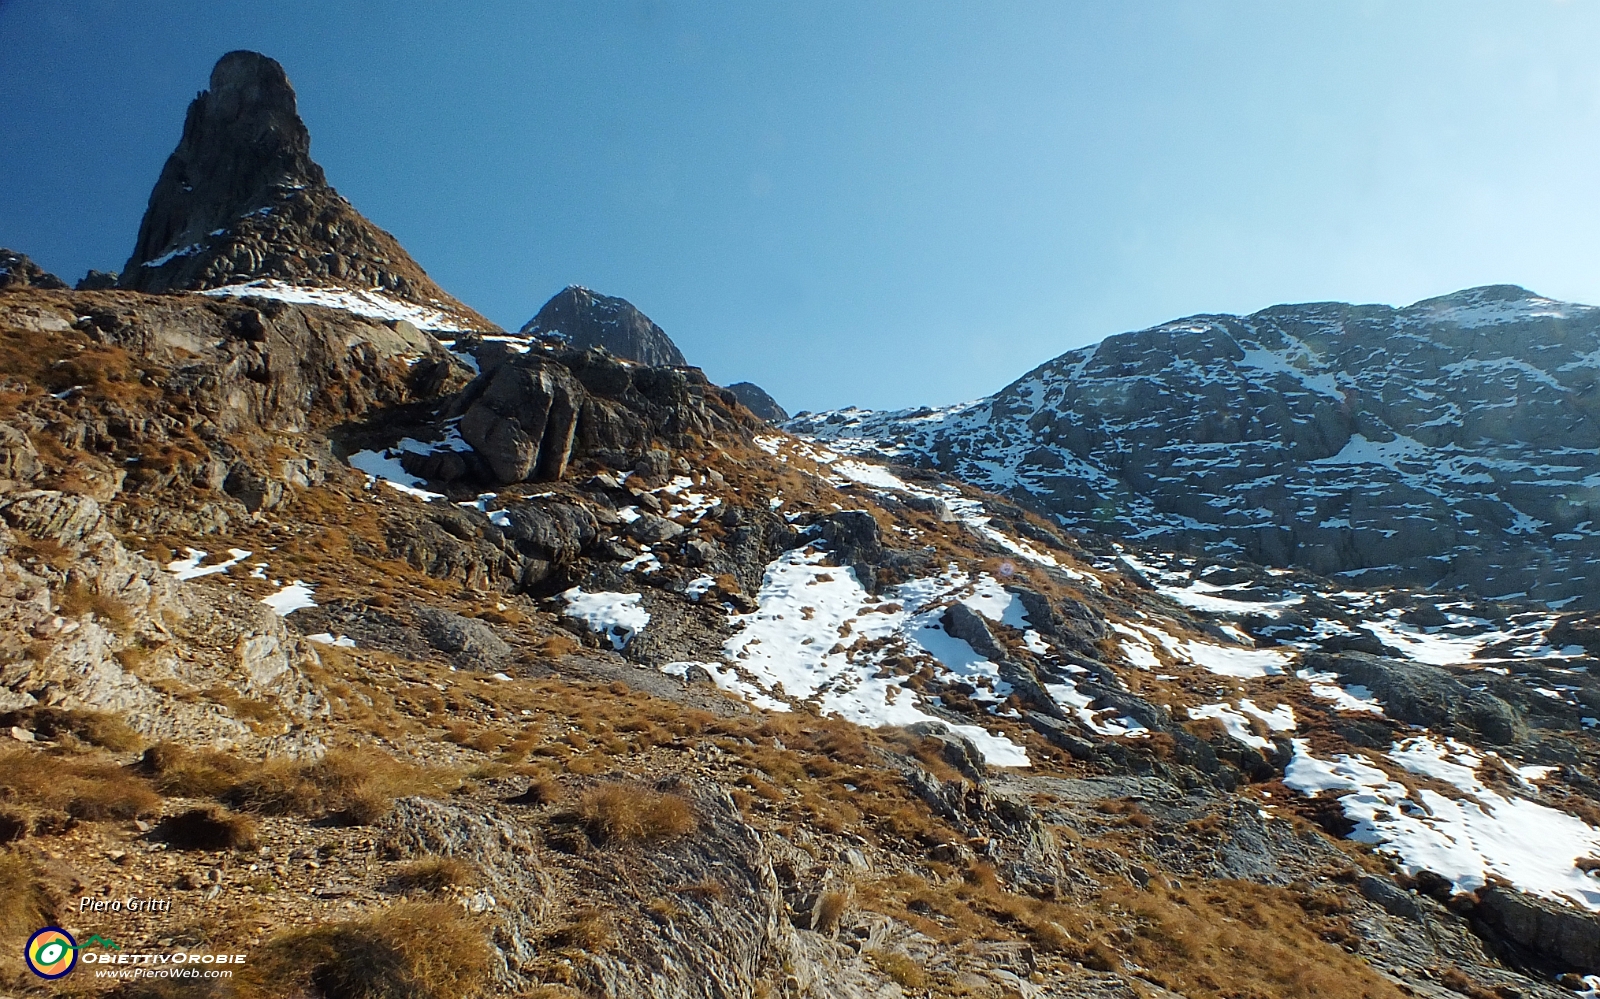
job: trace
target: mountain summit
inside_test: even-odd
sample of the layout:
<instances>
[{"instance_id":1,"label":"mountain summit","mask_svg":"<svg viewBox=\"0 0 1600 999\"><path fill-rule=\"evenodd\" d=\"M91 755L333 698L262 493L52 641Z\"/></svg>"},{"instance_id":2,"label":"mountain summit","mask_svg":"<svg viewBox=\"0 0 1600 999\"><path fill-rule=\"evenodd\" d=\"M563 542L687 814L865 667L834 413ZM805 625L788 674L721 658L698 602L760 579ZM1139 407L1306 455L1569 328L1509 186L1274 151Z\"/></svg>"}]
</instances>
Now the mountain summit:
<instances>
[{"instance_id":1,"label":"mountain summit","mask_svg":"<svg viewBox=\"0 0 1600 999\"><path fill-rule=\"evenodd\" d=\"M153 190L134 247L118 283L124 288L149 292L188 290L249 294L320 304L335 304L381 318L406 318L425 328L493 330L496 326L440 289L390 234L368 221L326 181L323 169L310 158L310 134L297 112L295 93L280 63L256 52L236 51L222 56L211 73L210 86L190 104L179 144L166 163Z\"/></svg>"},{"instance_id":2,"label":"mountain summit","mask_svg":"<svg viewBox=\"0 0 1600 999\"><path fill-rule=\"evenodd\" d=\"M574 284L553 296L520 331L524 335L554 337L575 348L602 347L617 357L649 365L681 366L688 363L681 351L660 327L625 299L600 294Z\"/></svg>"}]
</instances>

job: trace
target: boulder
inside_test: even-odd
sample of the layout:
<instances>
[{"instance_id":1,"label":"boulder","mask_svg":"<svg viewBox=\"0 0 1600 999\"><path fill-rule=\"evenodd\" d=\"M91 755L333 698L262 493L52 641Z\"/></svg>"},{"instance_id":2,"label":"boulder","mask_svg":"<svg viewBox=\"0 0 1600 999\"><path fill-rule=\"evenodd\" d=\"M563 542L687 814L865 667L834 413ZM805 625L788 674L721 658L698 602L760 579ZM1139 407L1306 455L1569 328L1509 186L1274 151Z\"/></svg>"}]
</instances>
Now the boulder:
<instances>
[{"instance_id":1,"label":"boulder","mask_svg":"<svg viewBox=\"0 0 1600 999\"><path fill-rule=\"evenodd\" d=\"M562 502L530 501L507 505L507 523L501 527L502 532L525 554L554 563L569 562L596 540L599 533L599 524L593 512L588 507Z\"/></svg>"},{"instance_id":2,"label":"boulder","mask_svg":"<svg viewBox=\"0 0 1600 999\"><path fill-rule=\"evenodd\" d=\"M630 537L645 544L652 544L675 539L685 533L685 528L671 520L649 513L642 513L628 525L627 532Z\"/></svg>"},{"instance_id":3,"label":"boulder","mask_svg":"<svg viewBox=\"0 0 1600 999\"><path fill-rule=\"evenodd\" d=\"M903 497L905 505L915 510L931 514L942 523L950 523L955 520L955 516L946 502L941 497L912 494L908 494Z\"/></svg>"},{"instance_id":4,"label":"boulder","mask_svg":"<svg viewBox=\"0 0 1600 999\"><path fill-rule=\"evenodd\" d=\"M884 551L880 526L871 513L860 510L835 512L818 519L813 526L819 538L831 551L836 562L842 565L862 563L870 565L883 561Z\"/></svg>"},{"instance_id":5,"label":"boulder","mask_svg":"<svg viewBox=\"0 0 1600 999\"><path fill-rule=\"evenodd\" d=\"M278 506L284 498L284 487L282 483L268 478L242 461L232 468L223 483L223 491L243 503L248 511L253 513Z\"/></svg>"},{"instance_id":6,"label":"boulder","mask_svg":"<svg viewBox=\"0 0 1600 999\"><path fill-rule=\"evenodd\" d=\"M1470 728L1492 744L1503 745L1517 741L1526 735L1526 723L1512 706L1495 695L1469 687L1441 668L1409 661L1389 659L1358 652L1345 652L1334 655L1320 653L1307 656L1303 664L1311 670L1337 673L1342 682L1366 686L1383 705L1388 716L1407 723L1445 730L1456 724Z\"/></svg>"},{"instance_id":7,"label":"boulder","mask_svg":"<svg viewBox=\"0 0 1600 999\"><path fill-rule=\"evenodd\" d=\"M488 625L480 621L435 608L424 607L417 610L417 619L424 636L433 647L456 658L457 662L479 669L492 668L510 657L511 649Z\"/></svg>"},{"instance_id":8,"label":"boulder","mask_svg":"<svg viewBox=\"0 0 1600 999\"><path fill-rule=\"evenodd\" d=\"M1584 973L1600 973L1600 915L1496 885L1478 891L1477 915L1494 930L1520 947Z\"/></svg>"},{"instance_id":9,"label":"boulder","mask_svg":"<svg viewBox=\"0 0 1600 999\"><path fill-rule=\"evenodd\" d=\"M30 481L38 475L42 469L37 451L26 433L8 424L0 424L0 481L7 480L18 482Z\"/></svg>"},{"instance_id":10,"label":"boulder","mask_svg":"<svg viewBox=\"0 0 1600 999\"><path fill-rule=\"evenodd\" d=\"M459 429L462 438L485 459L498 483L509 484L526 481L552 481L561 478L571 457L578 417L587 395L565 366L532 353L502 365L470 386L465 394L471 400L463 409Z\"/></svg>"},{"instance_id":11,"label":"boulder","mask_svg":"<svg viewBox=\"0 0 1600 999\"><path fill-rule=\"evenodd\" d=\"M984 618L966 605L958 602L951 605L942 617L941 622L946 632L970 645L976 653L997 664L1006 658L1005 650L995 638Z\"/></svg>"}]
</instances>

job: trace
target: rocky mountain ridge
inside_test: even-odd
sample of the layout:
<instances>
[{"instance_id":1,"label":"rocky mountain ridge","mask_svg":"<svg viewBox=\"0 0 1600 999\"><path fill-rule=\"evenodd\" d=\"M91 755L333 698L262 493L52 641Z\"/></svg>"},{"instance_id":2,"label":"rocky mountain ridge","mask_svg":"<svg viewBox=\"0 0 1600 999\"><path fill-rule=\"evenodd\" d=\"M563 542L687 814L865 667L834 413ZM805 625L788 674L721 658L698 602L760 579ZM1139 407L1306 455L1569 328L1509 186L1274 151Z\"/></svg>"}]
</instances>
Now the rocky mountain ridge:
<instances>
[{"instance_id":1,"label":"rocky mountain ridge","mask_svg":"<svg viewBox=\"0 0 1600 999\"><path fill-rule=\"evenodd\" d=\"M1592 608L1600 598L1589 567L1600 552L1593 516L1600 498L1600 311L1504 286L1474 289L1400 309L1327 303L1276 307L1248 316L1196 316L1067 352L984 400L943 409L809 414L785 426L839 449L942 470L1019 500L1062 524L1258 564L1300 567L1365 583L1389 581Z\"/></svg>"},{"instance_id":2,"label":"rocky mountain ridge","mask_svg":"<svg viewBox=\"0 0 1600 999\"><path fill-rule=\"evenodd\" d=\"M590 350L507 351L493 339L442 347L406 325L280 302L22 289L0 300L9 361L0 562L20 613L4 630L6 708L31 766L107 766L85 735L115 717L128 727L122 780L167 790L122 822L22 787L3 816L25 823L20 855L67 846L84 859L40 890L185 891L186 863L207 863L240 899L268 885L303 925L353 933L404 899L444 901L430 921L483 927L487 978L438 997L559 987L581 995L702 996L704 976L807 995L1004 994L1019 981L1057 995L1218 994L1204 982L1260 982L1261 995L1446 994L1457 986L1558 996L1544 981L1600 962L1581 942L1600 900L1583 860L1600 853L1592 812L1591 624L1525 607L1453 603L1394 588L1360 593L1319 579L1113 546L1085 548L992 496L833 453L772 431L682 369L639 366ZM502 472L464 424L487 397L486 442L566 407L573 425L538 437L567 444L566 465ZM359 752L362 769L396 773L358 807L330 786L292 807L251 796L250 766L301 767L316 788ZM215 845L174 847L170 824L210 800L253 820L252 873ZM606 794L685 803L693 822L635 835L606 833ZM1161 934L1192 933L1248 903L1264 932L1223 945L1167 950ZM207 910L261 956L296 952L232 901ZM413 864L457 857L471 881L407 890ZM92 928L158 948L164 929L121 918ZM1570 865L1536 862L1515 844L1528 823L1541 827L1540 854L1573 852ZM445 454L463 465L453 478L428 471ZM1291 974L1310 953L1334 972Z\"/></svg>"}]
</instances>

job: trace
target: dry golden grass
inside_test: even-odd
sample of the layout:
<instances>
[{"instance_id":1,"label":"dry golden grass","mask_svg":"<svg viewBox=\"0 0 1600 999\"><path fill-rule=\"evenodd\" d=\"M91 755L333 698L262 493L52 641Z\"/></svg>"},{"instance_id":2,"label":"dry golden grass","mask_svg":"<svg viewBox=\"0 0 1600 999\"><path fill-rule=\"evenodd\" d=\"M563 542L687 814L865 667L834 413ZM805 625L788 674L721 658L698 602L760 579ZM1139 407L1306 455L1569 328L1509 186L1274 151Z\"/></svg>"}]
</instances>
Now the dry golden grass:
<instances>
[{"instance_id":1,"label":"dry golden grass","mask_svg":"<svg viewBox=\"0 0 1600 999\"><path fill-rule=\"evenodd\" d=\"M565 792L561 785L553 779L546 777L534 780L521 798L529 804L546 805L558 803L564 798Z\"/></svg>"},{"instance_id":2,"label":"dry golden grass","mask_svg":"<svg viewBox=\"0 0 1600 999\"><path fill-rule=\"evenodd\" d=\"M0 940L9 950L11 942L17 942L19 951L23 936L42 926L49 925L54 921L56 902L39 879L39 873L31 860L14 851L0 851Z\"/></svg>"},{"instance_id":3,"label":"dry golden grass","mask_svg":"<svg viewBox=\"0 0 1600 999\"><path fill-rule=\"evenodd\" d=\"M479 871L473 864L460 858L439 856L429 856L412 861L402 866L394 875L392 881L396 888L403 891L416 890L435 892L454 886L468 886L476 884L479 879Z\"/></svg>"},{"instance_id":4,"label":"dry golden grass","mask_svg":"<svg viewBox=\"0 0 1600 999\"><path fill-rule=\"evenodd\" d=\"M173 744L163 744L148 750L140 763L164 793L192 797L215 797L243 811L265 814L327 818L355 825L371 824L388 814L396 798L413 795L440 796L460 785L460 775L454 771L409 764L375 750L335 750L313 764L289 760L252 761L224 753L189 750Z\"/></svg>"},{"instance_id":5,"label":"dry golden grass","mask_svg":"<svg viewBox=\"0 0 1600 999\"><path fill-rule=\"evenodd\" d=\"M256 844L257 831L255 823L247 817L230 813L220 807L209 807L191 809L169 817L157 826L154 836L181 850L217 851L253 848Z\"/></svg>"},{"instance_id":6,"label":"dry golden grass","mask_svg":"<svg viewBox=\"0 0 1600 999\"><path fill-rule=\"evenodd\" d=\"M1149 981L1194 999L1314 999L1398 999L1399 991L1338 944L1350 938L1342 897L1330 889L1278 888L1248 883L1212 882L1187 890L1167 889L1157 877L1150 891L1110 890L1097 899L1070 906L1009 893L987 864L974 864L960 882L932 883L908 873L858 884L859 905L889 915L938 941L1026 939L1043 951L1059 953L1095 970L1112 971L1133 963Z\"/></svg>"},{"instance_id":7,"label":"dry golden grass","mask_svg":"<svg viewBox=\"0 0 1600 999\"><path fill-rule=\"evenodd\" d=\"M0 714L0 728L22 727L45 739L61 741L68 737L87 744L121 752L133 750L143 744L143 739L120 718L111 714L91 710L32 707Z\"/></svg>"},{"instance_id":8,"label":"dry golden grass","mask_svg":"<svg viewBox=\"0 0 1600 999\"><path fill-rule=\"evenodd\" d=\"M472 999L485 993L492 951L481 929L466 918L458 907L444 904L401 903L355 921L319 925L286 931L268 941L235 978L237 999L274 999L285 996L316 996L320 999Z\"/></svg>"},{"instance_id":9,"label":"dry golden grass","mask_svg":"<svg viewBox=\"0 0 1600 999\"><path fill-rule=\"evenodd\" d=\"M865 951L865 956L886 975L903 988L918 989L925 987L928 982L928 976L919 964L903 952L879 949Z\"/></svg>"},{"instance_id":10,"label":"dry golden grass","mask_svg":"<svg viewBox=\"0 0 1600 999\"><path fill-rule=\"evenodd\" d=\"M0 850L0 982L10 985L32 984L37 981L23 968L22 953L26 939L35 930L58 922L63 906L57 895L41 880L41 873L31 859L16 852Z\"/></svg>"},{"instance_id":11,"label":"dry golden grass","mask_svg":"<svg viewBox=\"0 0 1600 999\"><path fill-rule=\"evenodd\" d=\"M132 619L129 610L122 602L111 596L95 590L82 580L74 579L56 593L59 612L65 616L74 617L92 614L94 618L119 633L124 633L130 628Z\"/></svg>"},{"instance_id":12,"label":"dry golden grass","mask_svg":"<svg viewBox=\"0 0 1600 999\"><path fill-rule=\"evenodd\" d=\"M681 885L673 890L676 894L708 901L721 901L727 892L723 884L714 880L707 879L689 884Z\"/></svg>"},{"instance_id":13,"label":"dry golden grass","mask_svg":"<svg viewBox=\"0 0 1600 999\"><path fill-rule=\"evenodd\" d=\"M23 749L0 751L0 786L13 806L33 812L37 810L60 811L80 820L93 822L128 819L156 814L160 808L160 797L144 782L113 762L93 757L70 757Z\"/></svg>"},{"instance_id":14,"label":"dry golden grass","mask_svg":"<svg viewBox=\"0 0 1600 999\"><path fill-rule=\"evenodd\" d=\"M562 949L584 953L599 953L608 949L614 944L616 937L611 918L606 912L592 907L575 912L572 918L549 937L551 942Z\"/></svg>"},{"instance_id":15,"label":"dry golden grass","mask_svg":"<svg viewBox=\"0 0 1600 999\"><path fill-rule=\"evenodd\" d=\"M1117 819L1110 825L1119 828L1131 827L1138 828L1150 828L1154 823L1154 819L1140 807L1135 800L1125 798L1113 800L1103 800L1095 805L1095 810L1106 816L1113 816Z\"/></svg>"},{"instance_id":16,"label":"dry golden grass","mask_svg":"<svg viewBox=\"0 0 1600 999\"><path fill-rule=\"evenodd\" d=\"M850 903L849 893L838 891L830 891L822 894L818 901L815 913L815 930L824 933L832 933L838 926Z\"/></svg>"},{"instance_id":17,"label":"dry golden grass","mask_svg":"<svg viewBox=\"0 0 1600 999\"><path fill-rule=\"evenodd\" d=\"M227 708L230 714L257 729L264 725L281 724L282 716L276 706L266 701L245 697L232 688L221 685L214 685L201 692L204 697Z\"/></svg>"},{"instance_id":18,"label":"dry golden grass","mask_svg":"<svg viewBox=\"0 0 1600 999\"><path fill-rule=\"evenodd\" d=\"M155 788L163 795L194 798L218 796L227 791L251 766L250 762L233 754L201 749L191 749L174 742L164 741L146 749L140 759L139 768L150 775Z\"/></svg>"},{"instance_id":19,"label":"dry golden grass","mask_svg":"<svg viewBox=\"0 0 1600 999\"><path fill-rule=\"evenodd\" d=\"M1118 951L1147 970L1144 977L1194 999L1221 999L1241 995L1257 995L1279 999L1399 999L1400 991L1337 943L1349 936L1336 898L1326 892L1286 889L1241 882L1213 882L1187 892L1162 888L1146 892L1126 891L1104 899L1132 916L1131 938L1116 942Z\"/></svg>"},{"instance_id":20,"label":"dry golden grass","mask_svg":"<svg viewBox=\"0 0 1600 999\"><path fill-rule=\"evenodd\" d=\"M593 788L581 795L576 804L575 816L594 841L604 844L664 840L684 835L696 829L697 820L692 807L686 799L674 794L665 794L634 784L612 783Z\"/></svg>"}]
</instances>

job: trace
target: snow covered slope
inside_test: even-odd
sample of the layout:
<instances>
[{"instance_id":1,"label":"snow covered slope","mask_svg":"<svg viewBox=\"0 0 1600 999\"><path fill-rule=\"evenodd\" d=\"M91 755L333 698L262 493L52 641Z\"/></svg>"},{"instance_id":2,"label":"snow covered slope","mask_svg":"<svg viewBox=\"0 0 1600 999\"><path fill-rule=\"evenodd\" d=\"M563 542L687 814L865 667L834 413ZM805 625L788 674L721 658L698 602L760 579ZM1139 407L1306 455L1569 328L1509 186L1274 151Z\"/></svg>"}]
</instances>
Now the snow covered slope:
<instances>
[{"instance_id":1,"label":"snow covered slope","mask_svg":"<svg viewBox=\"0 0 1600 999\"><path fill-rule=\"evenodd\" d=\"M1557 302L1508 285L1467 290L1400 309L1327 303L1275 307L1249 316L1196 316L1060 355L985 400L945 408L886 412L852 410L803 415L785 426L838 450L938 468L1052 515L1062 523L1224 557L1383 581L1469 589L1483 596L1523 595L1558 605L1595 606L1600 593L1587 568L1600 552L1600 308Z\"/></svg>"}]
</instances>

